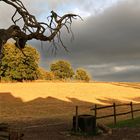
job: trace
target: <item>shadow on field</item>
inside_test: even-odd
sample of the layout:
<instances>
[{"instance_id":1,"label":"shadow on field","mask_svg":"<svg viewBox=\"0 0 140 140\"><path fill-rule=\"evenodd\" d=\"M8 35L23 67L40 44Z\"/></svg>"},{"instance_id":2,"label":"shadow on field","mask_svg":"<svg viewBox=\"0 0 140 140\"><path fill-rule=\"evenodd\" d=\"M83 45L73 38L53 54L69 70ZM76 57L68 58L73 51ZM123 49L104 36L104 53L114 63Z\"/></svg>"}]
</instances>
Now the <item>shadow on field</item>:
<instances>
[{"instance_id":1,"label":"shadow on field","mask_svg":"<svg viewBox=\"0 0 140 140\"><path fill-rule=\"evenodd\" d=\"M71 98L67 97L68 101L61 100L53 97L49 96L45 98L40 97L33 100L27 102L23 102L21 98L15 97L11 94L13 93L7 92L0 92L0 102L1 106L3 103L4 105L13 104L29 105L41 105L39 104L44 105L42 104L46 105L50 104L51 105L58 105L58 104L62 105L66 104L64 105L93 105L93 103L88 102L79 100L75 98Z\"/></svg>"},{"instance_id":2,"label":"shadow on field","mask_svg":"<svg viewBox=\"0 0 140 140\"><path fill-rule=\"evenodd\" d=\"M137 98L126 98L126 100L120 100L108 98L101 99L97 98L95 99L104 104L114 104L112 103L120 104L134 102L132 103L139 104L140 102L140 97L135 97Z\"/></svg>"},{"instance_id":3,"label":"shadow on field","mask_svg":"<svg viewBox=\"0 0 140 140\"><path fill-rule=\"evenodd\" d=\"M94 107L94 104L89 102L79 100L75 98L71 98L67 97L68 101L64 101L56 98L51 97L43 98L40 97L31 101L27 102L23 102L22 99L15 97L9 92L4 92L6 93L0 93L0 115L1 121L16 121L14 120L21 121L33 121L43 119L60 120L64 121L69 120L71 120L72 116L75 115L75 106L78 105L79 107L79 114L91 114L94 113L89 110L93 107ZM111 104L114 102L116 102L118 104L122 103L118 100L113 100L109 98L105 98L103 99L95 99L98 100L100 102L104 104Z\"/></svg>"},{"instance_id":4,"label":"shadow on field","mask_svg":"<svg viewBox=\"0 0 140 140\"><path fill-rule=\"evenodd\" d=\"M116 103L119 104L122 103L122 101L116 99L111 99L111 98L104 98L104 99L99 99L99 98L96 98L96 100L98 100L100 102L104 104L113 104L113 103ZM124 101L123 101L124 102Z\"/></svg>"},{"instance_id":5,"label":"shadow on field","mask_svg":"<svg viewBox=\"0 0 140 140\"><path fill-rule=\"evenodd\" d=\"M3 105L12 104L22 104L23 103L21 99L19 98L14 97L10 92L3 92L1 93L0 91L0 105L5 104Z\"/></svg>"},{"instance_id":6,"label":"shadow on field","mask_svg":"<svg viewBox=\"0 0 140 140\"><path fill-rule=\"evenodd\" d=\"M140 84L138 83L110 83L113 85L127 87L129 88L140 89Z\"/></svg>"},{"instance_id":7,"label":"shadow on field","mask_svg":"<svg viewBox=\"0 0 140 140\"><path fill-rule=\"evenodd\" d=\"M0 115L1 121L16 121L14 120L21 121L29 121L43 119L60 119L60 118L64 120L69 119L73 118L72 117L75 113L75 106L78 105L80 113L86 113L90 111L90 107L93 106L93 103L86 102L79 100L75 98L68 98L67 97L68 101L64 101L56 98L51 97L43 98L40 97L31 101L27 102L23 102L22 99L15 97L9 92L0 93Z\"/></svg>"}]
</instances>

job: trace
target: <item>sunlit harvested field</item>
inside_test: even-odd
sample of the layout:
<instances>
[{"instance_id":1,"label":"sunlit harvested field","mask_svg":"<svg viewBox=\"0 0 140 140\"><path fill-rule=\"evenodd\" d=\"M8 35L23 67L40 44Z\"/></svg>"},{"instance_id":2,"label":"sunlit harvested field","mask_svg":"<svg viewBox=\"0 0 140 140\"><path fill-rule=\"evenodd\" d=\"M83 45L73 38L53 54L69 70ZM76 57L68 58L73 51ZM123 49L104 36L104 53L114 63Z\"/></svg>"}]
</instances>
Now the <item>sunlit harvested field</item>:
<instances>
[{"instance_id":1,"label":"sunlit harvested field","mask_svg":"<svg viewBox=\"0 0 140 140\"><path fill-rule=\"evenodd\" d=\"M91 106L95 103L100 104L104 104L115 101L128 102L132 101L137 103L138 101L139 103L140 93L140 83L99 83L95 82L91 83L72 83L54 82L56 83L50 82L29 82L27 83L0 83L0 106L1 110L0 112L0 116L2 120L11 120L18 119L20 120L45 118L47 117L51 118L56 116L59 117L67 115L67 116L71 117L75 110L74 106L77 105L82 105L86 108L81 108L81 113L84 109L84 111L88 111L90 109L85 106Z\"/></svg>"},{"instance_id":2,"label":"sunlit harvested field","mask_svg":"<svg viewBox=\"0 0 140 140\"><path fill-rule=\"evenodd\" d=\"M11 93L14 97L18 97L22 99L23 102L31 101L35 99L40 97L43 98L51 97L59 99L66 101L70 101L69 98L75 98L79 100L95 103L103 103L98 100L99 99L104 99L108 98L109 99L113 99L125 101L133 100L133 98L135 98L140 97L140 84L130 84L108 83L56 83L38 82L34 83L1 83L0 86L0 92L3 93Z\"/></svg>"}]
</instances>

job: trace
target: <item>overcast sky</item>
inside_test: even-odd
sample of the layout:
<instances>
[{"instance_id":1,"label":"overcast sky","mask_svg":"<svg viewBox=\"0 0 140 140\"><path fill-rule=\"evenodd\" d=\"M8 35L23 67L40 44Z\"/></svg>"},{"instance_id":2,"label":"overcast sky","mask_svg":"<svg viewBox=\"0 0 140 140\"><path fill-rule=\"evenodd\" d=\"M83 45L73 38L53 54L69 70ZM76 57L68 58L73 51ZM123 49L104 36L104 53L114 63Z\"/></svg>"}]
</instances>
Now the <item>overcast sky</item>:
<instances>
[{"instance_id":1,"label":"overcast sky","mask_svg":"<svg viewBox=\"0 0 140 140\"><path fill-rule=\"evenodd\" d=\"M62 15L69 12L78 14L83 17L84 21L78 20L74 22L72 28L74 33L75 39L72 43L70 40L70 36L65 33L64 32L63 41L70 51L69 55L62 49L58 52L56 56L52 55L48 50L49 44L44 42L43 49L41 46L39 41L34 41L28 42L37 48L40 52L41 58L40 65L45 68L48 69L50 63L55 60L60 59L65 59L71 62L74 68L82 67L88 70L91 75L92 75L94 80L99 81L140 81L140 0L33 0L35 1L27 0L23 0L23 2L29 11L35 15L36 15L39 20L45 21L51 10L55 11ZM7 28L11 23L10 18L14 9L0 1L0 26Z\"/></svg>"}]
</instances>

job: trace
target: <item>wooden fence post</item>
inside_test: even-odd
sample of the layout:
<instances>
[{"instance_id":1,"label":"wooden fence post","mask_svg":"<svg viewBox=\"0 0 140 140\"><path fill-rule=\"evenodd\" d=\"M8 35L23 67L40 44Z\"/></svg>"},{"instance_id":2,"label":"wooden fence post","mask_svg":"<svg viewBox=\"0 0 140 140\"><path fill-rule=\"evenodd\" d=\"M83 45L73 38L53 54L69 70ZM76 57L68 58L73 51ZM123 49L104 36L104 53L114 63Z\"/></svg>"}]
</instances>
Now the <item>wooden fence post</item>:
<instances>
[{"instance_id":1,"label":"wooden fence post","mask_svg":"<svg viewBox=\"0 0 140 140\"><path fill-rule=\"evenodd\" d=\"M116 124L116 104L114 102L113 104L114 116L114 124Z\"/></svg>"},{"instance_id":2,"label":"wooden fence post","mask_svg":"<svg viewBox=\"0 0 140 140\"><path fill-rule=\"evenodd\" d=\"M131 109L131 113L132 119L134 119L133 108L133 103L132 102L130 103Z\"/></svg>"},{"instance_id":3,"label":"wooden fence post","mask_svg":"<svg viewBox=\"0 0 140 140\"><path fill-rule=\"evenodd\" d=\"M78 106L76 106L76 126L75 130L77 133L78 129Z\"/></svg>"},{"instance_id":4,"label":"wooden fence post","mask_svg":"<svg viewBox=\"0 0 140 140\"><path fill-rule=\"evenodd\" d=\"M96 119L97 115L97 105L95 103L95 115L94 113Z\"/></svg>"}]
</instances>

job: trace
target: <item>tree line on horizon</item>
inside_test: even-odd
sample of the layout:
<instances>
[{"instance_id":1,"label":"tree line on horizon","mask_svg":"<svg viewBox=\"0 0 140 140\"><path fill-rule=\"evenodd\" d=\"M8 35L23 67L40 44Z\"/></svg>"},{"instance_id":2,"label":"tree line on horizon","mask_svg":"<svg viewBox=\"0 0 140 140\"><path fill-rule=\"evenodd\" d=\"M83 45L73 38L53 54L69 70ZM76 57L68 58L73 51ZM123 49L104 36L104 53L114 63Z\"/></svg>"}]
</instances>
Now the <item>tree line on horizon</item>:
<instances>
[{"instance_id":1,"label":"tree line on horizon","mask_svg":"<svg viewBox=\"0 0 140 140\"><path fill-rule=\"evenodd\" d=\"M2 58L2 62L0 68L0 73L1 81L20 81L20 82L24 81L43 80L59 80L68 81L66 80L74 81L72 80L88 82L90 81L90 77L88 73L85 69L81 68L77 68L75 72L71 65L69 61L63 60L59 60L50 64L50 69L49 71L39 67L39 61L40 57L39 54L36 49L29 45L26 45L26 46L22 51L18 48L12 43L6 43L4 46Z\"/></svg>"}]
</instances>

